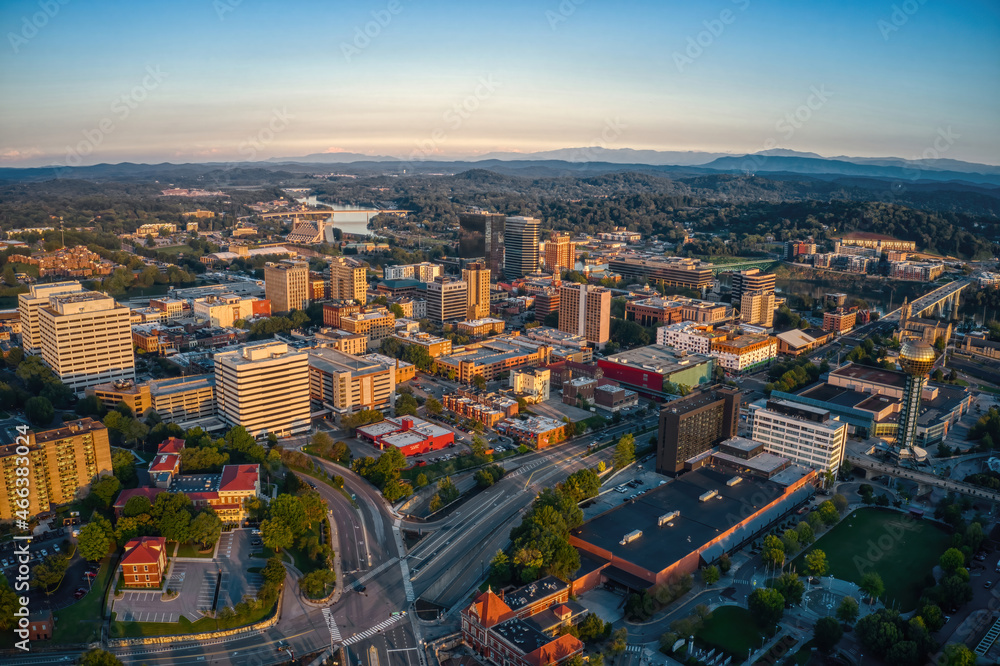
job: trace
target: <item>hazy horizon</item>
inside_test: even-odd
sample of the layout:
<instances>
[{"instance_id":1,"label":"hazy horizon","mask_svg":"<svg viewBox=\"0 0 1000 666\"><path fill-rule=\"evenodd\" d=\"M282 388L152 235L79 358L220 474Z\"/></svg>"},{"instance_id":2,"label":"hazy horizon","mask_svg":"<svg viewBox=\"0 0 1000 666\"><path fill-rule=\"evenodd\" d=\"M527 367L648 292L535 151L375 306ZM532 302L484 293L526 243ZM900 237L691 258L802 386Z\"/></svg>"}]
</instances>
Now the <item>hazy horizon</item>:
<instances>
[{"instance_id":1,"label":"hazy horizon","mask_svg":"<svg viewBox=\"0 0 1000 666\"><path fill-rule=\"evenodd\" d=\"M451 1L380 0L361 6L334 7L320 1L182 0L158 7L102 0L91 2L13 0L0 9L5 44L0 49L0 167L20 167L131 162L231 162L343 152L413 159L477 159L492 152L532 152L592 147L744 154L775 148L837 156L949 159L1000 165L1000 8L984 0L948 3L846 1L829 7L733 0L701 4L573 0L481 6Z\"/></svg>"}]
</instances>

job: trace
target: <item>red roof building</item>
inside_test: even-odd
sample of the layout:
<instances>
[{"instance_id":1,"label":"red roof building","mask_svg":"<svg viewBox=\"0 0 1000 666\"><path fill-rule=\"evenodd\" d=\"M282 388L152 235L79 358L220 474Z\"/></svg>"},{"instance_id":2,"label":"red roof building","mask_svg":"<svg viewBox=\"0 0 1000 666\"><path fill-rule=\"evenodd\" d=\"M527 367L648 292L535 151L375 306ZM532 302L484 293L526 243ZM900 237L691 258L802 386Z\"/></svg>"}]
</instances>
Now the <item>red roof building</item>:
<instances>
[{"instance_id":1,"label":"red roof building","mask_svg":"<svg viewBox=\"0 0 1000 666\"><path fill-rule=\"evenodd\" d=\"M115 512L116 518L120 518L127 502L133 497L139 496L146 497L151 504L155 503L156 498L160 493L165 492L165 489L159 488L140 487L138 488L126 489L121 491L113 506Z\"/></svg>"},{"instance_id":2,"label":"red roof building","mask_svg":"<svg viewBox=\"0 0 1000 666\"><path fill-rule=\"evenodd\" d=\"M129 541L125 546L125 553L120 563L123 579L123 585L127 587L156 588L160 587L162 578L166 571L166 540L162 537L143 536Z\"/></svg>"},{"instance_id":3,"label":"red roof building","mask_svg":"<svg viewBox=\"0 0 1000 666\"><path fill-rule=\"evenodd\" d=\"M181 457L177 454L158 453L149 465L149 474L155 486L159 488L168 488L175 476L179 474Z\"/></svg>"},{"instance_id":4,"label":"red roof building","mask_svg":"<svg viewBox=\"0 0 1000 666\"><path fill-rule=\"evenodd\" d=\"M185 447L185 441L182 439L174 437L170 437L162 442L161 442L157 450L157 454L175 454L179 455Z\"/></svg>"}]
</instances>

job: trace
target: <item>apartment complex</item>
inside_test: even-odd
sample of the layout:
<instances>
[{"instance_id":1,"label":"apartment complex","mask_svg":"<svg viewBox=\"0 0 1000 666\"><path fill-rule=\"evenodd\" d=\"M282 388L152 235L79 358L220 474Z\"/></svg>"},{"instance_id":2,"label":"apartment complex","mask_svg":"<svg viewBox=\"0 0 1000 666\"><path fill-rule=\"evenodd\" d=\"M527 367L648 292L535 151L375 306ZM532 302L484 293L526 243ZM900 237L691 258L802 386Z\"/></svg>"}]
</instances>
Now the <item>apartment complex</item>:
<instances>
[{"instance_id":1,"label":"apartment complex","mask_svg":"<svg viewBox=\"0 0 1000 666\"><path fill-rule=\"evenodd\" d=\"M468 308L467 282L446 276L439 276L427 285L426 299L427 303L427 317L433 321L440 323L455 321L465 319Z\"/></svg>"},{"instance_id":2,"label":"apartment complex","mask_svg":"<svg viewBox=\"0 0 1000 666\"><path fill-rule=\"evenodd\" d=\"M470 320L481 319L488 316L490 311L490 286L491 274L485 263L479 262L473 262L468 264L462 272L463 280L467 286L466 318Z\"/></svg>"},{"instance_id":3,"label":"apartment complex","mask_svg":"<svg viewBox=\"0 0 1000 666\"><path fill-rule=\"evenodd\" d=\"M293 351L284 343L269 342L245 347L239 350L218 353L215 357L215 378L218 413L230 426L242 425L254 436L272 433L280 436L308 431L310 424L310 411L308 354L304 351Z\"/></svg>"},{"instance_id":4,"label":"apartment complex","mask_svg":"<svg viewBox=\"0 0 1000 666\"><path fill-rule=\"evenodd\" d=\"M535 294L535 320L539 322L543 322L549 314L554 312L558 313L560 302L560 289L557 287L549 287L540 291Z\"/></svg>"},{"instance_id":5,"label":"apartment complex","mask_svg":"<svg viewBox=\"0 0 1000 666\"><path fill-rule=\"evenodd\" d=\"M733 304L740 304L744 293L758 292L759 291L774 293L775 287L775 275L762 272L758 267L746 270L740 271L732 273L731 294Z\"/></svg>"},{"instance_id":6,"label":"apartment complex","mask_svg":"<svg viewBox=\"0 0 1000 666\"><path fill-rule=\"evenodd\" d=\"M330 298L348 302L354 301L362 305L367 304L367 291L368 287L367 274L368 264L344 257L337 257L331 263L329 269L330 273L328 291Z\"/></svg>"},{"instance_id":7,"label":"apartment complex","mask_svg":"<svg viewBox=\"0 0 1000 666\"><path fill-rule=\"evenodd\" d=\"M386 266L383 269L383 278L387 280L412 279L426 283L433 281L435 277L443 275L443 266L429 262L423 262L418 264Z\"/></svg>"},{"instance_id":8,"label":"apartment complex","mask_svg":"<svg viewBox=\"0 0 1000 666\"><path fill-rule=\"evenodd\" d=\"M505 280L513 280L538 271L539 265L539 245L540 221L534 218L522 217L507 217L504 224L504 262L503 275Z\"/></svg>"},{"instance_id":9,"label":"apartment complex","mask_svg":"<svg viewBox=\"0 0 1000 666\"><path fill-rule=\"evenodd\" d=\"M269 301L252 297L243 297L233 294L222 294L193 299L192 304L192 313L195 318L203 321L207 321L213 326L227 328L233 327L236 321L250 319L254 317L269 317L271 313L271 306Z\"/></svg>"},{"instance_id":10,"label":"apartment complex","mask_svg":"<svg viewBox=\"0 0 1000 666\"><path fill-rule=\"evenodd\" d=\"M656 329L656 344L687 352L706 355L711 354L711 344L716 341L725 340L726 334L721 331L715 331L712 326L699 325L689 321L662 326Z\"/></svg>"},{"instance_id":11,"label":"apartment complex","mask_svg":"<svg viewBox=\"0 0 1000 666\"><path fill-rule=\"evenodd\" d=\"M321 348L308 351L309 396L311 401L321 409L327 409L338 417L365 409L381 409L391 406L396 384L396 370L393 364L359 357L328 348Z\"/></svg>"},{"instance_id":12,"label":"apartment complex","mask_svg":"<svg viewBox=\"0 0 1000 666\"><path fill-rule=\"evenodd\" d=\"M215 375L207 374L155 380L140 384L130 380L121 380L88 387L85 394L97 397L108 409L124 402L137 417L152 409L165 421L175 423L186 429L197 426L207 429L213 426L216 414L215 385Z\"/></svg>"},{"instance_id":13,"label":"apartment complex","mask_svg":"<svg viewBox=\"0 0 1000 666\"><path fill-rule=\"evenodd\" d=\"M506 320L487 317L478 319L459 322L457 326L458 333L476 338L485 337L492 334L499 334L504 332L506 325Z\"/></svg>"},{"instance_id":14,"label":"apartment complex","mask_svg":"<svg viewBox=\"0 0 1000 666\"><path fill-rule=\"evenodd\" d=\"M286 312L293 310L305 309L308 304L309 296L309 274L308 263L294 260L284 260L276 263L268 263L264 268L265 291L266 298L270 302L275 313Z\"/></svg>"},{"instance_id":15,"label":"apartment complex","mask_svg":"<svg viewBox=\"0 0 1000 666\"><path fill-rule=\"evenodd\" d=\"M63 383L78 393L82 393L89 386L121 379L133 380L135 376L135 364L129 308L120 305L107 295L90 290L49 296L49 305L39 308L37 312L41 353L43 359Z\"/></svg>"},{"instance_id":16,"label":"apartment complex","mask_svg":"<svg viewBox=\"0 0 1000 666\"><path fill-rule=\"evenodd\" d=\"M112 472L110 445L107 429L101 422L88 418L66 422L59 428L43 431L28 431L27 440L29 477L20 477L16 470L23 467L18 460L24 456L17 443L0 446L0 519L13 520L21 508L15 503L21 500L19 478L28 478L27 512L30 517L48 511L56 506L74 501L98 476Z\"/></svg>"},{"instance_id":17,"label":"apartment complex","mask_svg":"<svg viewBox=\"0 0 1000 666\"><path fill-rule=\"evenodd\" d=\"M837 308L836 310L828 312L824 312L823 319L823 330L838 333L846 333L853 329L856 323L857 315L857 311L854 309Z\"/></svg>"},{"instance_id":18,"label":"apartment complex","mask_svg":"<svg viewBox=\"0 0 1000 666\"><path fill-rule=\"evenodd\" d=\"M463 382L471 382L474 376L479 375L490 381L496 378L503 372L525 367L534 367L548 364L551 350L548 346L521 340L515 337L493 338L478 344L467 346L454 353L437 357L435 361L438 367L446 372L454 372L457 379Z\"/></svg>"},{"instance_id":19,"label":"apartment complex","mask_svg":"<svg viewBox=\"0 0 1000 666\"><path fill-rule=\"evenodd\" d=\"M452 350L452 341L448 339L439 337L424 332L398 331L393 337L405 345L418 345L425 348L430 356L433 358L444 355L450 354Z\"/></svg>"},{"instance_id":20,"label":"apartment complex","mask_svg":"<svg viewBox=\"0 0 1000 666\"><path fill-rule=\"evenodd\" d=\"M351 334L367 336L367 345L369 351L380 347L382 340L393 335L395 328L395 316L387 310L382 308L376 308L368 311L345 315L340 318L340 327Z\"/></svg>"},{"instance_id":21,"label":"apartment complex","mask_svg":"<svg viewBox=\"0 0 1000 666\"><path fill-rule=\"evenodd\" d=\"M607 289L590 285L570 284L563 284L560 289L559 320L559 331L582 336L590 343L602 349L610 338L610 320L611 292Z\"/></svg>"},{"instance_id":22,"label":"apartment complex","mask_svg":"<svg viewBox=\"0 0 1000 666\"><path fill-rule=\"evenodd\" d=\"M545 244L545 266L548 271L557 277L565 270L570 270L574 268L576 261L576 250L572 238L569 234L554 232Z\"/></svg>"},{"instance_id":23,"label":"apartment complex","mask_svg":"<svg viewBox=\"0 0 1000 666\"><path fill-rule=\"evenodd\" d=\"M745 324L761 326L767 328L772 328L775 309L775 295L773 291L763 290L744 290L741 297L740 321Z\"/></svg>"},{"instance_id":24,"label":"apartment complex","mask_svg":"<svg viewBox=\"0 0 1000 666\"><path fill-rule=\"evenodd\" d=\"M738 374L749 373L770 365L777 355L777 338L763 334L743 334L722 340L713 341L711 348L711 355L718 359L719 364L730 374Z\"/></svg>"},{"instance_id":25,"label":"apartment complex","mask_svg":"<svg viewBox=\"0 0 1000 666\"><path fill-rule=\"evenodd\" d=\"M944 264L940 263L901 261L889 262L890 272L889 277L895 279L906 280L923 281L927 282L935 280L942 275L944 268Z\"/></svg>"},{"instance_id":26,"label":"apartment complex","mask_svg":"<svg viewBox=\"0 0 1000 666\"><path fill-rule=\"evenodd\" d=\"M75 281L68 281L55 283L29 285L29 291L18 295L18 307L21 325L22 345L23 351L27 354L41 354L40 332L38 318L38 313L41 308L49 305L49 298L54 295L80 292L84 291L82 285Z\"/></svg>"},{"instance_id":27,"label":"apartment complex","mask_svg":"<svg viewBox=\"0 0 1000 666\"><path fill-rule=\"evenodd\" d=\"M504 263L504 252L505 216L501 214L485 213L466 213L460 215L459 256L467 258L475 258L484 257L492 276L496 278L503 275Z\"/></svg>"},{"instance_id":28,"label":"apartment complex","mask_svg":"<svg viewBox=\"0 0 1000 666\"><path fill-rule=\"evenodd\" d=\"M361 311L361 306L352 302L342 301L337 301L323 304L323 321L324 325L336 328L340 328L340 321L342 316L357 313Z\"/></svg>"},{"instance_id":29,"label":"apartment complex","mask_svg":"<svg viewBox=\"0 0 1000 666\"><path fill-rule=\"evenodd\" d=\"M673 475L683 471L685 461L710 449L720 442L735 436L738 429L741 392L736 388L714 386L666 404L661 408L657 439L656 472Z\"/></svg>"},{"instance_id":30,"label":"apartment complex","mask_svg":"<svg viewBox=\"0 0 1000 666\"><path fill-rule=\"evenodd\" d=\"M830 411L818 407L777 399L767 400L766 406L751 405L753 429L751 439L763 443L767 451L787 458L798 464L815 469L836 473L843 462L848 428L847 424L831 416Z\"/></svg>"}]
</instances>

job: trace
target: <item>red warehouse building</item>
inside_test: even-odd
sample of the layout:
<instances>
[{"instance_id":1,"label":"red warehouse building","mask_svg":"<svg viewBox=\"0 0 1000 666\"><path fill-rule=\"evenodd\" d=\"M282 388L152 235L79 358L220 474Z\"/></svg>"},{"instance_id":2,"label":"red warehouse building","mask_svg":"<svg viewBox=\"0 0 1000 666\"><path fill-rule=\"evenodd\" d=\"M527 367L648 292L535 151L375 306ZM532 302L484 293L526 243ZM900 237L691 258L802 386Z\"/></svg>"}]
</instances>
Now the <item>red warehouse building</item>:
<instances>
[{"instance_id":1,"label":"red warehouse building","mask_svg":"<svg viewBox=\"0 0 1000 666\"><path fill-rule=\"evenodd\" d=\"M413 416L404 416L357 428L357 435L372 442L384 450L386 446L392 446L398 449L406 456L417 455L444 448L454 442L454 432Z\"/></svg>"}]
</instances>

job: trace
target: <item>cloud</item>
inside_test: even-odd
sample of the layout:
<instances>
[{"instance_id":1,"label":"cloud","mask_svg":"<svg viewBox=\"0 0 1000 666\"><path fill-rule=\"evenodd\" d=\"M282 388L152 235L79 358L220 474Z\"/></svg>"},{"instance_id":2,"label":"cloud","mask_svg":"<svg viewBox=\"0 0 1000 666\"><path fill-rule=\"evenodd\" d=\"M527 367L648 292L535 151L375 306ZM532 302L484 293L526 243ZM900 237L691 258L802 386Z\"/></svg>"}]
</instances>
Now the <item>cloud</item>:
<instances>
[{"instance_id":1,"label":"cloud","mask_svg":"<svg viewBox=\"0 0 1000 666\"><path fill-rule=\"evenodd\" d=\"M43 155L43 153L37 146L23 150L14 149L12 148L0 149L0 160L7 161L20 161Z\"/></svg>"},{"instance_id":2,"label":"cloud","mask_svg":"<svg viewBox=\"0 0 1000 666\"><path fill-rule=\"evenodd\" d=\"M337 147L329 147L322 152L327 153L342 153L353 152L343 148Z\"/></svg>"}]
</instances>

